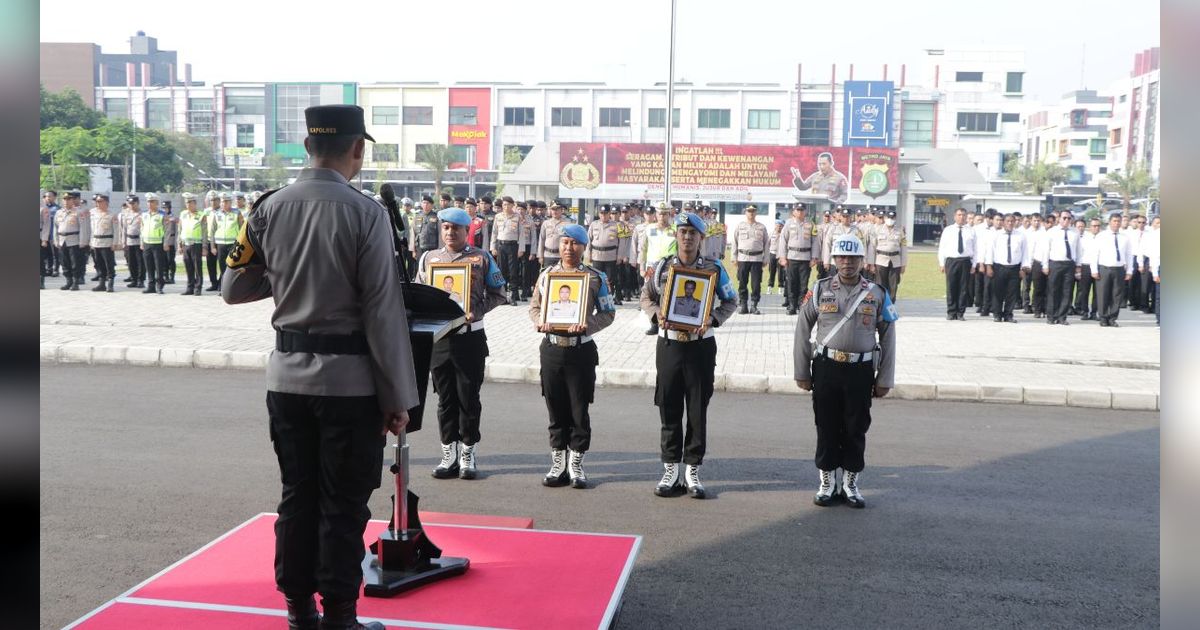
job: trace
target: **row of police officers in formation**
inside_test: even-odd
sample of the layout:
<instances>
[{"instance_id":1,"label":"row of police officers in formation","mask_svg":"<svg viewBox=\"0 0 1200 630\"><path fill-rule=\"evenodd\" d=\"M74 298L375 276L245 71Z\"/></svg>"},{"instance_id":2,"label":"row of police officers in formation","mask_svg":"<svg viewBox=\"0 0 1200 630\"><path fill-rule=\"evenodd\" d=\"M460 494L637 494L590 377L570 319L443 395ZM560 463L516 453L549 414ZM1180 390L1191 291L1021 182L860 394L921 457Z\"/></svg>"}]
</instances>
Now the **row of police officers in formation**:
<instances>
[{"instance_id":1,"label":"row of police officers in formation","mask_svg":"<svg viewBox=\"0 0 1200 630\"><path fill-rule=\"evenodd\" d=\"M1047 216L1006 214L991 209L970 216L961 207L954 212L954 222L943 230L938 247L938 266L946 276L947 320L964 320L966 310L972 306L980 316L992 316L994 321L1015 323L1014 312L1020 310L1050 324L1069 325L1068 316L1097 321L1101 327L1117 327L1120 308L1127 307L1160 317L1161 217L1156 215L1149 224L1143 215L1114 213L1107 218L1075 218L1070 211L1061 211Z\"/></svg>"},{"instance_id":2,"label":"row of police officers in formation","mask_svg":"<svg viewBox=\"0 0 1200 630\"><path fill-rule=\"evenodd\" d=\"M617 299L636 299L641 310L657 323L655 404L660 414L662 477L653 489L655 495L706 497L699 473L706 454L707 409L715 388L716 332L738 309L739 296L711 238L725 237L695 208L674 214L668 205L658 208L636 242L616 223L611 206L587 227L570 221L545 231L524 226L519 205L505 198L489 223L467 203L407 218L365 197L348 184L361 171L367 134L361 108L350 105L308 107L306 149L313 159L290 186L265 194L246 218L220 286L224 301L235 304L272 297L276 346L267 363L267 412L283 485L276 524L275 583L286 599L290 627L314 628L319 624L313 593L323 595L322 628L360 628L354 609L362 579L363 541L371 492L379 486L386 431L402 434L420 401L398 260L416 282L430 283L434 263L466 264L471 275L463 325L435 343L430 361L442 455L432 474L439 479L475 479L482 433L480 392L488 346L485 323L491 309L527 298L531 325L540 332L541 391L547 408L550 467L541 482L547 486L589 487L583 463L593 437L588 408L593 401L599 350L595 336L613 322ZM888 394L894 376L896 310L886 289L860 275L869 252L860 237L846 231L829 241L829 276L792 301L797 308L795 382L812 393L817 430L818 505L865 505L858 489L872 398ZM706 298L711 306L693 327L673 324L662 309L672 271L709 278ZM581 318L568 329L546 327L539 313L548 296L551 273L580 273L590 290L581 294ZM735 258L759 266L769 259L769 236L753 228L736 238ZM611 262L633 268L634 284ZM526 284L535 260L540 269Z\"/></svg>"},{"instance_id":3,"label":"row of police officers in formation","mask_svg":"<svg viewBox=\"0 0 1200 630\"><path fill-rule=\"evenodd\" d=\"M127 195L119 211L111 208L109 195L102 193L93 195L91 208L84 207L79 191L65 192L61 206L56 191L46 190L39 211L39 237L41 249L40 284L44 290L46 277L59 275L60 268L66 282L60 289L76 291L86 283L86 265L90 257L96 270L92 280L99 283L91 290L113 292L116 285L115 252L123 252L129 275L121 280L129 288L142 288L145 294L163 293L164 285L176 283L177 256L182 255L187 277L186 295L202 295L206 267L209 281L207 291L219 291L220 276L225 272L226 259L237 238L251 204L261 193L222 192L208 191L201 208L194 193L182 193L184 207L176 213L169 200L162 200L153 192L145 194L145 208L139 195Z\"/></svg>"}]
</instances>

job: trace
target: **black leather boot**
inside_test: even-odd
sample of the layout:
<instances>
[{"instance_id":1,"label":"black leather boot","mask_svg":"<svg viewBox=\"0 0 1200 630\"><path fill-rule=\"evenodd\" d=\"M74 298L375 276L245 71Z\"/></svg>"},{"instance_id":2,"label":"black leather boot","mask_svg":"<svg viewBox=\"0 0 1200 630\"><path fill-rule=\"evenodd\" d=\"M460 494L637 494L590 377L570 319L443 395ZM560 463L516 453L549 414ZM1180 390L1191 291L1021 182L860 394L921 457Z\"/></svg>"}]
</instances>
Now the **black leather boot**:
<instances>
[{"instance_id":1,"label":"black leather boot","mask_svg":"<svg viewBox=\"0 0 1200 630\"><path fill-rule=\"evenodd\" d=\"M106 290L106 286L107 280L104 278L99 278L99 284L91 290L94 292L103 292Z\"/></svg>"},{"instance_id":2,"label":"black leather boot","mask_svg":"<svg viewBox=\"0 0 1200 630\"><path fill-rule=\"evenodd\" d=\"M356 599L342 600L333 600L323 597L322 602L324 614L320 621L320 630L386 630L382 624L375 622L364 624L358 622L356 614Z\"/></svg>"},{"instance_id":3,"label":"black leather boot","mask_svg":"<svg viewBox=\"0 0 1200 630\"><path fill-rule=\"evenodd\" d=\"M115 279L115 275L109 277L107 283L106 287L106 291L111 293L114 292Z\"/></svg>"},{"instance_id":4,"label":"black leather boot","mask_svg":"<svg viewBox=\"0 0 1200 630\"><path fill-rule=\"evenodd\" d=\"M285 600L287 604L287 618L289 630L320 630L320 618L317 611L313 595L301 596L295 596L285 595Z\"/></svg>"}]
</instances>

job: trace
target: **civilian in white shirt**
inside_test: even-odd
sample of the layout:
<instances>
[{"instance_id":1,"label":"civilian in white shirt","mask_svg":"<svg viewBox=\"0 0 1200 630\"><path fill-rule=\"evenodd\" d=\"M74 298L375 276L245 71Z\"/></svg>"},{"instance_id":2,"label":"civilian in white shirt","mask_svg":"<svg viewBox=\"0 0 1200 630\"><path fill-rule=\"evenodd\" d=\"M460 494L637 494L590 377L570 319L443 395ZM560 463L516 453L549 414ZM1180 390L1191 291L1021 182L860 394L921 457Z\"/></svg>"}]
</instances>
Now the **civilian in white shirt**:
<instances>
[{"instance_id":1,"label":"civilian in white shirt","mask_svg":"<svg viewBox=\"0 0 1200 630\"><path fill-rule=\"evenodd\" d=\"M1109 229L1096 235L1095 244L1088 262L1094 280L1099 282L1099 305L1100 327L1118 327L1116 321L1125 287L1125 283L1132 277L1132 251L1128 236L1120 231L1122 216L1115 212L1109 219Z\"/></svg>"},{"instance_id":2,"label":"civilian in white shirt","mask_svg":"<svg viewBox=\"0 0 1200 630\"><path fill-rule=\"evenodd\" d=\"M1077 287L1075 301L1075 311L1084 321L1097 320L1098 298L1098 284L1092 278L1090 268L1084 268L1081 273ZM1086 267L1092 255L1092 250L1095 246L1095 235L1101 231L1102 221L1097 217L1090 220L1088 227L1083 233L1080 240L1081 258L1081 263Z\"/></svg>"},{"instance_id":3,"label":"civilian in white shirt","mask_svg":"<svg viewBox=\"0 0 1200 630\"><path fill-rule=\"evenodd\" d=\"M1143 283L1149 287L1146 312L1153 312L1156 316L1156 324L1160 321L1159 287L1161 259L1161 234L1160 230L1161 216L1155 216L1150 227L1143 236L1142 249L1145 260Z\"/></svg>"},{"instance_id":4,"label":"civilian in white shirt","mask_svg":"<svg viewBox=\"0 0 1200 630\"><path fill-rule=\"evenodd\" d=\"M1030 252L1025 239L1014 231L1016 219L1015 215L1009 214L1003 218L1002 229L994 233L990 246L985 255L988 276L992 278L993 309L994 313L993 321L1016 323L1013 317L1013 311L1018 299L1019 281L1027 275L1030 267Z\"/></svg>"},{"instance_id":5,"label":"civilian in white shirt","mask_svg":"<svg viewBox=\"0 0 1200 630\"><path fill-rule=\"evenodd\" d=\"M1031 294L1025 304L1024 313L1031 313L1038 319L1046 315L1048 279L1045 273L1047 266L1048 244L1046 237L1048 229L1054 225L1055 218L1052 214L1046 217L1034 216L1030 230L1026 233L1031 262L1031 273L1025 278L1025 285L1031 289Z\"/></svg>"},{"instance_id":6,"label":"civilian in white shirt","mask_svg":"<svg viewBox=\"0 0 1200 630\"><path fill-rule=\"evenodd\" d=\"M1058 225L1045 231L1046 256L1047 262L1043 269L1044 275L1048 277L1047 310L1049 324L1068 325L1067 317L1071 308L1074 280L1081 276L1081 258L1080 238L1078 232L1071 227L1073 217L1070 211L1064 210L1059 212Z\"/></svg>"},{"instance_id":7,"label":"civilian in white shirt","mask_svg":"<svg viewBox=\"0 0 1200 630\"><path fill-rule=\"evenodd\" d=\"M966 223L967 214L965 208L958 208L954 213L954 223L943 229L939 243L938 256L939 269L946 277L947 320L964 320L964 314L968 304L968 287L972 284L974 269L973 261L976 255L976 231Z\"/></svg>"},{"instance_id":8,"label":"civilian in white shirt","mask_svg":"<svg viewBox=\"0 0 1200 630\"><path fill-rule=\"evenodd\" d=\"M976 312L981 316L990 316L993 304L992 287L993 282L986 272L986 253L990 249L992 238L997 230L1001 229L1003 215L993 209L989 208L981 222L976 224L976 256L974 261L977 266L976 272L975 295Z\"/></svg>"},{"instance_id":9,"label":"civilian in white shirt","mask_svg":"<svg viewBox=\"0 0 1200 630\"><path fill-rule=\"evenodd\" d=\"M1149 313L1149 300L1150 286L1142 244L1142 240L1147 232L1146 225L1146 218L1135 214L1130 221L1130 228L1126 233L1130 238L1133 263L1133 276L1127 288L1127 299L1131 308Z\"/></svg>"}]
</instances>

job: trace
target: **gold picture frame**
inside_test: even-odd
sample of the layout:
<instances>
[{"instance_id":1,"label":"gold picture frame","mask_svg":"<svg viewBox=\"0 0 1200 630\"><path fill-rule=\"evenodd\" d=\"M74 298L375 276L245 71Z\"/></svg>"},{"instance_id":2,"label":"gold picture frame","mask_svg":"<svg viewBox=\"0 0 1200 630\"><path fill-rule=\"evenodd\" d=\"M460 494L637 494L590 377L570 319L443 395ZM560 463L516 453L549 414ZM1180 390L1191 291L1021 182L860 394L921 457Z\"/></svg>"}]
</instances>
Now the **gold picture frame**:
<instances>
[{"instance_id":1,"label":"gold picture frame","mask_svg":"<svg viewBox=\"0 0 1200 630\"><path fill-rule=\"evenodd\" d=\"M661 327L668 330L679 330L694 333L710 321L718 274L717 269L703 270L675 265L669 268L660 305L661 312L665 315L665 321L659 322Z\"/></svg>"},{"instance_id":2,"label":"gold picture frame","mask_svg":"<svg viewBox=\"0 0 1200 630\"><path fill-rule=\"evenodd\" d=\"M590 274L586 272L572 272L560 271L546 273L546 290L542 297L539 323L549 327L551 331L566 332L571 326L587 324L588 308L590 294Z\"/></svg>"},{"instance_id":3,"label":"gold picture frame","mask_svg":"<svg viewBox=\"0 0 1200 630\"><path fill-rule=\"evenodd\" d=\"M471 313L471 264L454 262L450 263L434 262L428 264L428 275L427 280L429 285L444 291L450 295L451 299L462 307L464 313Z\"/></svg>"}]
</instances>

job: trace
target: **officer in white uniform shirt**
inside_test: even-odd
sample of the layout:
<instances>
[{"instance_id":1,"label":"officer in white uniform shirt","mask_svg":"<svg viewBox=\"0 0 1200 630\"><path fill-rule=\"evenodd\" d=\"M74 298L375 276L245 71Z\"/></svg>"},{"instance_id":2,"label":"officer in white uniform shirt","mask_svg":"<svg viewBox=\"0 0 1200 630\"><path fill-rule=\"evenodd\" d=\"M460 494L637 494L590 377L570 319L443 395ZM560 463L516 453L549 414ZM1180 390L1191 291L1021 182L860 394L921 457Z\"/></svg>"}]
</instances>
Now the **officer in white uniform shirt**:
<instances>
[{"instance_id":1,"label":"officer in white uniform shirt","mask_svg":"<svg viewBox=\"0 0 1200 630\"><path fill-rule=\"evenodd\" d=\"M1117 327L1117 319L1125 285L1132 276L1133 265L1131 244L1128 235L1120 230L1121 216L1118 212L1110 216L1108 228L1095 236L1095 246L1088 261L1093 279L1099 282L1098 292L1100 327Z\"/></svg>"},{"instance_id":2,"label":"officer in white uniform shirt","mask_svg":"<svg viewBox=\"0 0 1200 630\"><path fill-rule=\"evenodd\" d=\"M1048 278L1047 307L1048 324L1068 325L1067 317L1071 308L1074 280L1080 277L1082 256L1079 233L1071 226L1072 214L1065 210L1059 213L1058 225L1044 232L1043 240L1046 248L1047 263L1043 268L1043 275Z\"/></svg>"},{"instance_id":3,"label":"officer in white uniform shirt","mask_svg":"<svg viewBox=\"0 0 1200 630\"><path fill-rule=\"evenodd\" d=\"M938 248L938 268L946 277L947 320L964 320L964 314L968 305L968 288L973 280L974 268L973 261L976 255L977 245L977 231L967 225L965 208L958 208L954 214L954 223L943 229Z\"/></svg>"},{"instance_id":4,"label":"officer in white uniform shirt","mask_svg":"<svg viewBox=\"0 0 1200 630\"><path fill-rule=\"evenodd\" d=\"M1096 245L1095 237L1102 230L1102 224L1100 218L1092 218L1080 239L1081 259L1082 267L1076 295L1075 308L1079 313L1083 321L1098 320L1098 283L1093 280L1091 271L1088 263L1094 255L1093 251Z\"/></svg>"},{"instance_id":5,"label":"officer in white uniform shirt","mask_svg":"<svg viewBox=\"0 0 1200 630\"><path fill-rule=\"evenodd\" d=\"M985 256L988 276L994 281L992 286L994 321L1016 323L1012 313L1018 299L1019 281L1029 274L1031 258L1027 242L1015 230L1015 215L1009 214L1004 217L1001 229L994 233L988 250Z\"/></svg>"}]
</instances>

